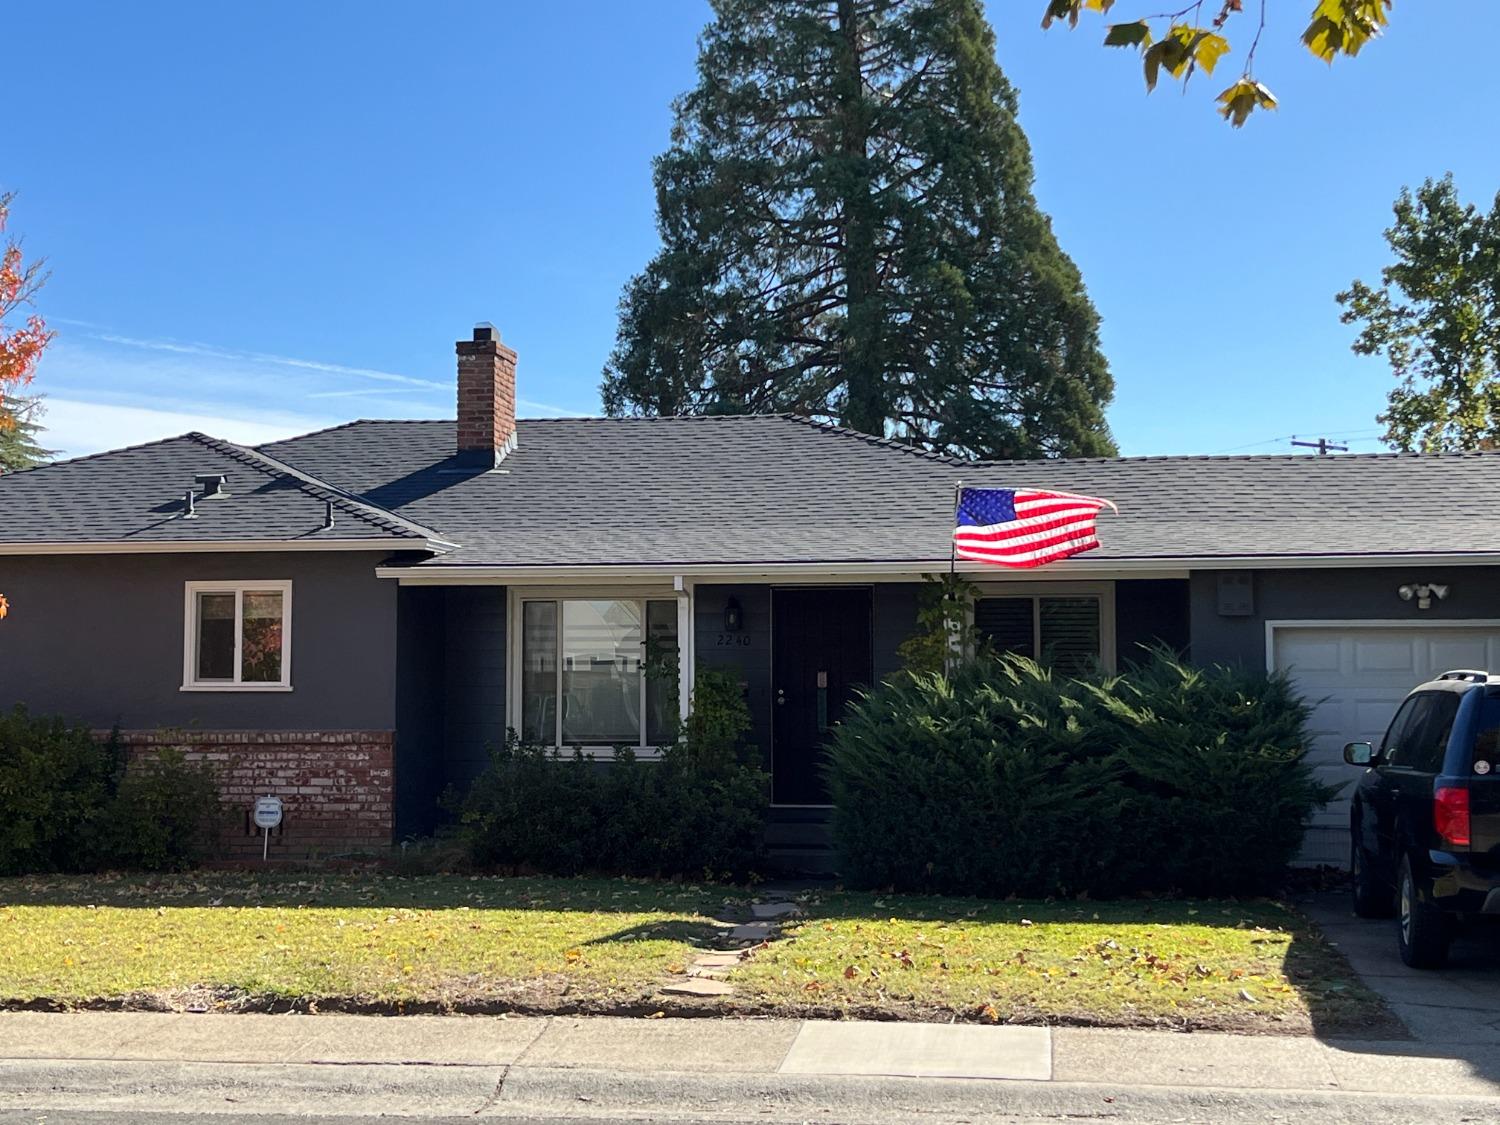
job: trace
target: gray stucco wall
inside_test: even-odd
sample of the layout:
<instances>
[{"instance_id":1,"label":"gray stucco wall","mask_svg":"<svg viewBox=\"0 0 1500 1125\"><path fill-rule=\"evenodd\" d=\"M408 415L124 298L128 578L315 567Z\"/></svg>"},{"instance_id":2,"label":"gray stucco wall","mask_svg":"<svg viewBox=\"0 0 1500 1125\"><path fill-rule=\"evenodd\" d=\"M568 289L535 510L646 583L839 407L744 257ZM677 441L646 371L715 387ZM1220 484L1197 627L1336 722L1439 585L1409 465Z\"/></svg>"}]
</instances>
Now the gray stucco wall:
<instances>
[{"instance_id":1,"label":"gray stucco wall","mask_svg":"<svg viewBox=\"0 0 1500 1125\"><path fill-rule=\"evenodd\" d=\"M480 774L487 763L489 748L502 742L506 733L506 620L507 590L503 587L478 586L448 588L446 607L446 668L444 706L444 772L447 782L463 787Z\"/></svg>"},{"instance_id":2,"label":"gray stucco wall","mask_svg":"<svg viewBox=\"0 0 1500 1125\"><path fill-rule=\"evenodd\" d=\"M1264 570L1252 573L1254 613L1247 617L1229 617L1218 614L1218 571L1194 572L1190 579L1191 653L1195 664L1225 663L1264 668L1266 659L1265 623L1269 620L1386 620L1416 624L1434 620L1473 619L1500 619L1500 568L1421 567L1401 568ZM1397 587L1414 581L1449 584L1450 596L1424 611L1398 597Z\"/></svg>"},{"instance_id":3,"label":"gray stucco wall","mask_svg":"<svg viewBox=\"0 0 1500 1125\"><path fill-rule=\"evenodd\" d=\"M487 765L489 748L502 743L506 733L506 589L502 587L401 587L398 596L398 650L396 838L429 835L448 815L439 808L439 800L449 785L462 792Z\"/></svg>"},{"instance_id":4,"label":"gray stucco wall","mask_svg":"<svg viewBox=\"0 0 1500 1125\"><path fill-rule=\"evenodd\" d=\"M395 749L394 838L430 835L439 820L438 802L446 782L443 763L444 727L446 589L440 588L400 587L397 594L398 652L396 719L398 734Z\"/></svg>"},{"instance_id":5,"label":"gray stucco wall","mask_svg":"<svg viewBox=\"0 0 1500 1125\"><path fill-rule=\"evenodd\" d=\"M694 592L696 659L698 667L721 667L733 670L744 684L752 721L749 743L757 748L769 765L771 704L771 620L770 587L766 585L698 585ZM723 631L725 607L730 597L737 597L743 610L745 627L737 636Z\"/></svg>"},{"instance_id":6,"label":"gray stucco wall","mask_svg":"<svg viewBox=\"0 0 1500 1125\"><path fill-rule=\"evenodd\" d=\"M1115 586L1117 664L1124 667L1144 657L1150 648L1161 645L1190 656L1189 596L1190 586L1186 579L1135 579L1116 581Z\"/></svg>"},{"instance_id":7,"label":"gray stucco wall","mask_svg":"<svg viewBox=\"0 0 1500 1125\"><path fill-rule=\"evenodd\" d=\"M383 554L373 552L291 552L226 555L204 553L89 556L0 556L0 588L12 602L12 614L0 624L0 704L25 703L33 712L57 714L98 727L293 730L389 730L395 727L396 647L396 583L374 576ZM190 581L239 580L292 580L291 692L182 692L185 583Z\"/></svg>"}]
</instances>

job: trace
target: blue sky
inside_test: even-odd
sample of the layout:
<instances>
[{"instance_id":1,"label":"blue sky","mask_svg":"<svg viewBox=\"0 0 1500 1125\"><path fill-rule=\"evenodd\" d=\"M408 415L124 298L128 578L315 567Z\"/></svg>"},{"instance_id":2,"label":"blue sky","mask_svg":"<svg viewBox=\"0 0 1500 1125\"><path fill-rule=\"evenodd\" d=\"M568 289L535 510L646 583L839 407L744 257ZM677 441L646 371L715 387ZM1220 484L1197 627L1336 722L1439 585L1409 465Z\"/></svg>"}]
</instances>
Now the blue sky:
<instances>
[{"instance_id":1,"label":"blue sky","mask_svg":"<svg viewBox=\"0 0 1500 1125\"><path fill-rule=\"evenodd\" d=\"M600 369L613 340L619 289L656 248L648 161L667 144L671 99L693 83L696 35L709 16L703 0L571 3L43 3L33 0L0 13L13 91L0 150L0 189L18 192L11 227L53 270L39 306L60 334L35 383L50 399L51 443L75 454L198 428L248 442L360 417L452 416L453 341L488 319L519 352L522 414L596 413ZM1039 30L1043 0L990 0L1000 63L1021 92L1022 119L1035 151L1038 196L1100 309L1118 393L1108 416L1125 454L1285 451L1287 435L1346 435L1358 450L1379 448L1375 419L1391 381L1383 363L1353 356L1332 295L1355 277L1373 278L1387 258L1381 234L1400 186L1453 170L1466 197L1486 203L1500 186L1500 148L1493 113L1500 5L1491 0L1399 1L1391 34L1358 59L1326 68L1295 45L1309 3L1275 0L1257 68L1283 105L1235 133L1212 113L1210 84L1144 96L1134 56L1101 49L1096 21L1076 32Z\"/></svg>"}]
</instances>

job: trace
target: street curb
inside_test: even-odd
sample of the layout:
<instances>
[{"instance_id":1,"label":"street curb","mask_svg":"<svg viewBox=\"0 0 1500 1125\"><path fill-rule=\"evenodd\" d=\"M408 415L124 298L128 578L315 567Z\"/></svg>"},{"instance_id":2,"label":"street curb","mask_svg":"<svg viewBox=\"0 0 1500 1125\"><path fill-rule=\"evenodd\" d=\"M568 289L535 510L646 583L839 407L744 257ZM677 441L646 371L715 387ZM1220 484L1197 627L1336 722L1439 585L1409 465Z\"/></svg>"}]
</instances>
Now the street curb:
<instances>
[{"instance_id":1,"label":"street curb","mask_svg":"<svg viewBox=\"0 0 1500 1125\"><path fill-rule=\"evenodd\" d=\"M1256 1090L966 1079L924 1079L662 1072L651 1074L571 1068L510 1066L145 1063L30 1060L0 1062L0 1112L132 1112L153 1114L316 1116L446 1116L491 1119L526 1116L597 1120L649 1113L654 1120L711 1119L798 1121L813 1113L832 1112L866 1122L1076 1118L1157 1121L1259 1122L1272 1119L1317 1120L1324 1125L1406 1125L1413 1120L1493 1120L1500 1111L1500 1099L1456 1095L1400 1095L1319 1090Z\"/></svg>"}]
</instances>

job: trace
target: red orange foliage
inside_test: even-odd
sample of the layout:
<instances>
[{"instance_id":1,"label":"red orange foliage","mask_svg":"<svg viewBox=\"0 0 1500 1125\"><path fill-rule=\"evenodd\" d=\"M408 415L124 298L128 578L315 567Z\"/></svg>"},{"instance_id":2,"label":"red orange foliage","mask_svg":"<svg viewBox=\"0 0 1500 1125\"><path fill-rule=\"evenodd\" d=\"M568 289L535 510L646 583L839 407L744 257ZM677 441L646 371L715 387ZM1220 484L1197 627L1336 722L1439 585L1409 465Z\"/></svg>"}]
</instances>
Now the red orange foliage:
<instances>
[{"instance_id":1,"label":"red orange foliage","mask_svg":"<svg viewBox=\"0 0 1500 1125\"><path fill-rule=\"evenodd\" d=\"M7 394L30 382L36 366L53 335L39 315L30 314L22 324L7 323L21 307L29 305L32 297L44 280L40 262L25 263L21 247L12 241L0 251L0 406ZM0 194L0 235L4 234L11 196ZM0 425L7 424L7 417Z\"/></svg>"},{"instance_id":2,"label":"red orange foliage","mask_svg":"<svg viewBox=\"0 0 1500 1125\"><path fill-rule=\"evenodd\" d=\"M31 304L31 298L45 280L40 261L25 263L20 246L11 240L0 251L0 407L4 406L6 395L30 382L42 354L54 335L39 315L29 314L20 325L9 319L20 309ZM0 193L0 237L4 233L12 195ZM0 428L15 424L10 415L0 409ZM8 614L9 602L0 593L0 620Z\"/></svg>"}]
</instances>

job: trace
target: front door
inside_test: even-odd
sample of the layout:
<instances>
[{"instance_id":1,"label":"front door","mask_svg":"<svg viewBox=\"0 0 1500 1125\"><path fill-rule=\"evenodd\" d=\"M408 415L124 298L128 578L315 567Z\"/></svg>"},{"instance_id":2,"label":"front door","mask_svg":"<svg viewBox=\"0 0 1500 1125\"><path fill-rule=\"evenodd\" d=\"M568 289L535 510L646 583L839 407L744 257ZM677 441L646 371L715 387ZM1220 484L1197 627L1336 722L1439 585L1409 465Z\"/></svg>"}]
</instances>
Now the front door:
<instances>
[{"instance_id":1,"label":"front door","mask_svg":"<svg viewBox=\"0 0 1500 1125\"><path fill-rule=\"evenodd\" d=\"M870 588L837 588L775 589L772 593L773 644L772 663L773 713L772 747L773 803L780 805L828 805L829 795L822 773L828 738L858 689L872 682L871 624L872 596Z\"/></svg>"}]
</instances>

